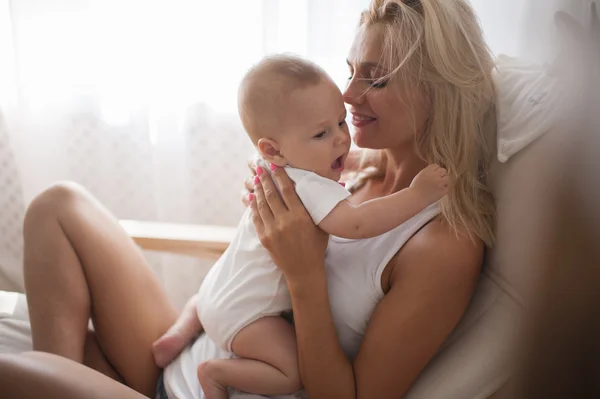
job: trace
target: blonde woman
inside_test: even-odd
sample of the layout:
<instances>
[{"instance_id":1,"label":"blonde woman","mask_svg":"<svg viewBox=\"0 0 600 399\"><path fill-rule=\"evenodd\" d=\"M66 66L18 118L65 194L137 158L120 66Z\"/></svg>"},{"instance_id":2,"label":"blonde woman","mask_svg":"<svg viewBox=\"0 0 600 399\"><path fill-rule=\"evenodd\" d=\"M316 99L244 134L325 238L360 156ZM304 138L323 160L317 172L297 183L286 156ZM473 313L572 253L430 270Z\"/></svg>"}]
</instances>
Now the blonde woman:
<instances>
[{"instance_id":1,"label":"blonde woman","mask_svg":"<svg viewBox=\"0 0 600 399\"><path fill-rule=\"evenodd\" d=\"M348 57L350 79L344 97L349 106L356 131L354 141L366 151L351 201L358 203L403 189L426 164L438 163L444 166L455 181L448 197L386 235L359 241L331 238L328 245L337 256L324 261L328 238L311 222L283 169L274 171L274 178L282 188L283 198L278 196L268 172L260 175L251 204L260 238L286 277L292 297L302 383L310 399L349 398L400 398L406 393L461 318L476 285L486 244L493 244L494 206L487 182L488 162L485 140L495 132L485 130L494 111L494 91L491 79L492 61L473 11L466 0L374 0L360 20L360 27ZM181 353L161 374L152 359L152 343L168 329L177 317L164 292L136 248L105 209L81 189L68 185L59 185L40 195L32 204L25 220L25 269L35 350L53 354L34 353L0 359L0 383L9 397L122 398L160 397L193 399L204 398L195 377L197 364L218 357L229 357L203 335ZM91 315L96 333L87 333L87 321ZM248 397L234 392L233 397Z\"/></svg>"}]
</instances>

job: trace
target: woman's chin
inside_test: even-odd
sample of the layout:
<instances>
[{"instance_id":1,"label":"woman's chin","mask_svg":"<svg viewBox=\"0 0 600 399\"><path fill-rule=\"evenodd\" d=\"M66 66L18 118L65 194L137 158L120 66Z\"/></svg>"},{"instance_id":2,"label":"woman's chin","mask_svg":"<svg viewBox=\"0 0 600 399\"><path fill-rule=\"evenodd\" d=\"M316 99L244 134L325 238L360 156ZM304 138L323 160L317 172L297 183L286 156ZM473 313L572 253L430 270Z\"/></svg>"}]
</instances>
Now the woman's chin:
<instances>
[{"instance_id":1,"label":"woman's chin","mask_svg":"<svg viewBox=\"0 0 600 399\"><path fill-rule=\"evenodd\" d=\"M352 137L352 140L355 145L362 148L363 146L363 136L364 136L361 132L357 131L355 131Z\"/></svg>"},{"instance_id":2,"label":"woman's chin","mask_svg":"<svg viewBox=\"0 0 600 399\"><path fill-rule=\"evenodd\" d=\"M356 146L360 148L373 149L378 149L381 147L377 146L376 140L373 140L373 134L368 134L362 131L357 130L353 136L353 142Z\"/></svg>"}]
</instances>

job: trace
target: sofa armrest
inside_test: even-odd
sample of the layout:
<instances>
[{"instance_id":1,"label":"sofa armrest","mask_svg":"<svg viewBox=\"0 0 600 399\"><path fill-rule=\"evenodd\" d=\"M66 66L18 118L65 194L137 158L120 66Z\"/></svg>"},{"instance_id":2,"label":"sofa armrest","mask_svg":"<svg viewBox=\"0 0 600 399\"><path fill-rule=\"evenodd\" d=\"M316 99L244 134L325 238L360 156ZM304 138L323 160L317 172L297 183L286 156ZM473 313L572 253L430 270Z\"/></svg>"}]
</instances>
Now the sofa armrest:
<instances>
[{"instance_id":1,"label":"sofa armrest","mask_svg":"<svg viewBox=\"0 0 600 399\"><path fill-rule=\"evenodd\" d=\"M227 249L235 234L236 228L231 227L204 225L182 224L129 220L119 220L120 224L125 230L141 248L147 250L180 254L201 258L216 259Z\"/></svg>"}]
</instances>

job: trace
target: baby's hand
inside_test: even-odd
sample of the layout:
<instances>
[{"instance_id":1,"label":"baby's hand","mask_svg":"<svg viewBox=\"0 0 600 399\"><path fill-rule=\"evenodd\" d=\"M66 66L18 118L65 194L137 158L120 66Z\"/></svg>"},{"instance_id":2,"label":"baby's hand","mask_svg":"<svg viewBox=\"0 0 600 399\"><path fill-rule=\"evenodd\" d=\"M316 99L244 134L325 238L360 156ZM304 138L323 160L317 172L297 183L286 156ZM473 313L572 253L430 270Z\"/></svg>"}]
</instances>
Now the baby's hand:
<instances>
[{"instance_id":1,"label":"baby's hand","mask_svg":"<svg viewBox=\"0 0 600 399\"><path fill-rule=\"evenodd\" d=\"M436 164L431 164L419 172L413 180L410 187L416 190L428 203L432 203L440 199L448 193L450 183L450 179L445 168L443 168Z\"/></svg>"}]
</instances>

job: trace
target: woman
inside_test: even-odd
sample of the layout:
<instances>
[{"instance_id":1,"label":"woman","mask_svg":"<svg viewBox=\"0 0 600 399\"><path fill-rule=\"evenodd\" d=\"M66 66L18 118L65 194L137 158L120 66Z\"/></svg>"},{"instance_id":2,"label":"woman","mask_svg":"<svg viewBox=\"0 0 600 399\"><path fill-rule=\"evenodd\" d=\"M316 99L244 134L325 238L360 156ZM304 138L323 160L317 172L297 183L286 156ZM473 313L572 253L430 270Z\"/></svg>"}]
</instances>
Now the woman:
<instances>
[{"instance_id":1,"label":"woman","mask_svg":"<svg viewBox=\"0 0 600 399\"><path fill-rule=\"evenodd\" d=\"M361 17L360 27L348 58L350 77L344 96L352 114L357 146L374 150L367 154L360 168L365 169L351 199L358 203L403 189L426 164L436 162L446 167L456 181L448 197L386 236L384 242L331 240L330 246L345 246L344 250L330 252L354 254L327 267L323 266L328 238L311 222L283 170L275 170L274 177L281 186L283 199L279 197L267 172L262 174L251 203L261 240L287 278L292 298L303 384L310 398L402 398L458 322L474 290L482 262L484 245L493 243L494 205L487 183L488 159L484 137L495 132L484 130L493 113L492 61L472 9L465 0L375 1ZM104 208L80 188L62 183L39 195L30 206L25 221L25 273L35 350L47 352L0 358L0 382L10 397L115 398L153 397L160 371L152 360L151 344L169 328L177 317L164 292L137 249ZM173 397L202 397L192 377L198 362L226 354L218 352L204 334L165 369L164 382ZM383 264L371 264L371 253L377 247L387 250ZM87 331L89 316L94 322L95 334Z\"/></svg>"}]
</instances>

